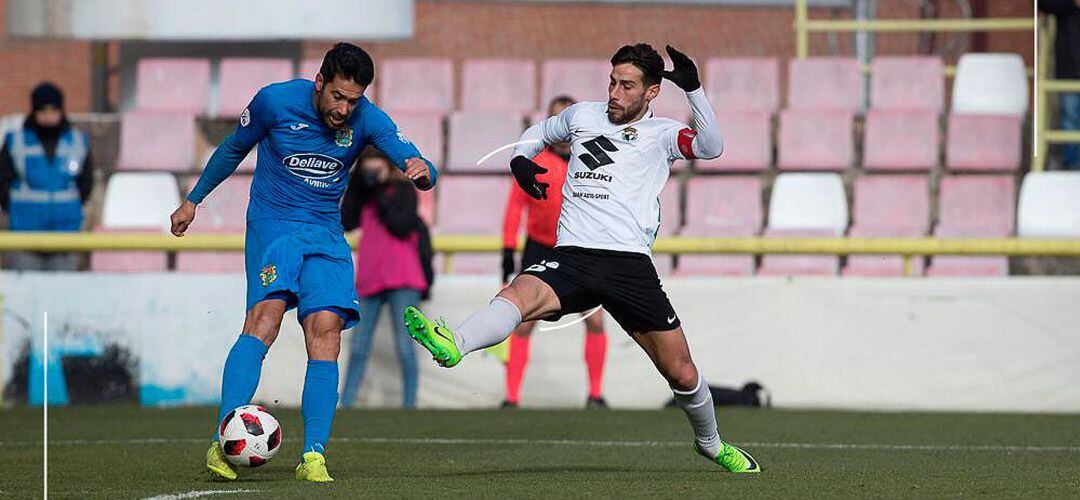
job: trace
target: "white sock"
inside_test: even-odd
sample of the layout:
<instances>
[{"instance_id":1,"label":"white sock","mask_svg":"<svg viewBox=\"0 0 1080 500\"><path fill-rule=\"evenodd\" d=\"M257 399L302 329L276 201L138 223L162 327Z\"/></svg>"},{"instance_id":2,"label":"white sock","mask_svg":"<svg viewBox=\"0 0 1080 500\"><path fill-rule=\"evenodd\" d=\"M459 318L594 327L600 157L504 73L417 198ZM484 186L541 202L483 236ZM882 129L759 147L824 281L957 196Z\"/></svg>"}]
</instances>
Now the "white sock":
<instances>
[{"instance_id":1,"label":"white sock","mask_svg":"<svg viewBox=\"0 0 1080 500\"><path fill-rule=\"evenodd\" d=\"M697 443L708 455L714 457L719 455L722 443L719 434L712 397L708 386L699 374L697 386L692 390L686 392L673 389L675 402L686 414L689 421L694 430Z\"/></svg>"},{"instance_id":2,"label":"white sock","mask_svg":"<svg viewBox=\"0 0 1080 500\"><path fill-rule=\"evenodd\" d=\"M455 329L455 340L458 350L463 356L471 352L498 344L506 339L521 322L521 312L513 303L503 297L495 297L485 308L481 309L470 316Z\"/></svg>"}]
</instances>

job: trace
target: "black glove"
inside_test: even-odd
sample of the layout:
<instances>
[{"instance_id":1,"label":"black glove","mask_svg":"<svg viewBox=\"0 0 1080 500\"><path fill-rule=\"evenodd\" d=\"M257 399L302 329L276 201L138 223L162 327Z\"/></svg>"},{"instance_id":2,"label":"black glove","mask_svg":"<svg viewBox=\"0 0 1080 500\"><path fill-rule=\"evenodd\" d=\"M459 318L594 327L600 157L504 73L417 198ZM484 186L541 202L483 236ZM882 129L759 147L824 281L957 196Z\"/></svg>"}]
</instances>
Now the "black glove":
<instances>
[{"instance_id":1,"label":"black glove","mask_svg":"<svg viewBox=\"0 0 1080 500\"><path fill-rule=\"evenodd\" d=\"M515 156L510 163L510 167L518 185L524 192L534 199L547 200L546 190L549 186L549 184L537 181L536 176L548 172L548 170L540 166L531 160L522 156Z\"/></svg>"},{"instance_id":2,"label":"black glove","mask_svg":"<svg viewBox=\"0 0 1080 500\"><path fill-rule=\"evenodd\" d=\"M662 76L671 81L686 92L691 92L701 87L697 69L695 64L688 56L667 44L666 50L673 64L673 71L662 71Z\"/></svg>"},{"instance_id":3,"label":"black glove","mask_svg":"<svg viewBox=\"0 0 1080 500\"><path fill-rule=\"evenodd\" d=\"M516 268L514 260L514 248L504 248L502 252L502 283L509 283L509 277L514 274Z\"/></svg>"}]
</instances>

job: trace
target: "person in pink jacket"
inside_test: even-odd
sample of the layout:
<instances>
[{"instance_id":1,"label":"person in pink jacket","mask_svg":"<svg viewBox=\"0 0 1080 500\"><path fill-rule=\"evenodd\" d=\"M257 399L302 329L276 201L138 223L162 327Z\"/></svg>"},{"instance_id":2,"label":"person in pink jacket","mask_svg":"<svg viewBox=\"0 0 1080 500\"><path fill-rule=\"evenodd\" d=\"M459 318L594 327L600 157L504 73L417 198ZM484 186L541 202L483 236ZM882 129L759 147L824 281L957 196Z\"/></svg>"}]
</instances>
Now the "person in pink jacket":
<instances>
[{"instance_id":1,"label":"person in pink jacket","mask_svg":"<svg viewBox=\"0 0 1080 500\"><path fill-rule=\"evenodd\" d=\"M353 173L342 204L343 227L347 231L360 227L362 231L357 248L355 281L360 301L361 320L352 337L341 403L347 407L354 406L361 386L375 328L383 305L389 304L395 332L395 345L402 372L403 390L403 407L415 408L418 380L418 371L413 342L400 319L406 306L416 306L426 294L432 280L430 240L427 229L417 212L418 201L416 191L406 177L394 167L386 156L376 150L370 150L361 156L358 167Z\"/></svg>"}]
</instances>

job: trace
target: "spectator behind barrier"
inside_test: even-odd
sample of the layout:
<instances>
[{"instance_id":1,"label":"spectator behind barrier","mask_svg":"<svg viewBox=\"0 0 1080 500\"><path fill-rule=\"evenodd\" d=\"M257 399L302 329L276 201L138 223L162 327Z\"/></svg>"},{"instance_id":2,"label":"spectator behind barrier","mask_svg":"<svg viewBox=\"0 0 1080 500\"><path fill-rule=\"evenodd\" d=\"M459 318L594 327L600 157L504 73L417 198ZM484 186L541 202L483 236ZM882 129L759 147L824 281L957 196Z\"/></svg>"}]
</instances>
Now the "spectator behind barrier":
<instances>
[{"instance_id":1,"label":"spectator behind barrier","mask_svg":"<svg viewBox=\"0 0 1080 500\"><path fill-rule=\"evenodd\" d=\"M11 231L80 231L83 221L83 207L92 191L93 171L87 135L71 125L64 110L63 94L58 87L50 83L41 83L31 92L31 111L22 126L6 134L0 156L0 206L8 214ZM24 270L75 271L79 264L78 253L47 253L22 251L5 255L5 268Z\"/></svg>"},{"instance_id":2,"label":"spectator behind barrier","mask_svg":"<svg viewBox=\"0 0 1080 500\"><path fill-rule=\"evenodd\" d=\"M1080 0L1038 0L1038 11L1054 15L1056 19L1055 62L1055 79L1066 80L1080 80ZM1080 93L1059 93L1058 97L1059 113L1059 127L1064 130L1080 130ZM1069 170L1080 170L1080 145L1068 144L1063 147L1061 160L1063 168Z\"/></svg>"}]
</instances>

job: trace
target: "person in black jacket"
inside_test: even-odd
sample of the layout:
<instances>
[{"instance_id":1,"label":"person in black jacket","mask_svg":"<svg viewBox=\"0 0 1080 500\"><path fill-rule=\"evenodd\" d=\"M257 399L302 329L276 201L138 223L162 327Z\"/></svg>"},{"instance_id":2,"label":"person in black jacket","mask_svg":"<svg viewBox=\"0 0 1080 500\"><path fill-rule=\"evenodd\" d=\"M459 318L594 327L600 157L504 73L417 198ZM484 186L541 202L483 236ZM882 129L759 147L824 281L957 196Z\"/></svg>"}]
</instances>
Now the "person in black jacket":
<instances>
[{"instance_id":1,"label":"person in black jacket","mask_svg":"<svg viewBox=\"0 0 1080 500\"><path fill-rule=\"evenodd\" d=\"M406 306L415 306L426 296L433 280L431 243L427 228L419 216L416 190L408 179L390 164L390 160L374 149L362 155L358 166L352 174L342 205L343 228L348 231L360 227L362 231L357 249L356 285L360 300L361 322L354 331L341 401L344 406L353 406L361 385L375 327L383 305L388 304L391 308L395 333L395 342L402 370L404 408L414 408L418 383L418 371L414 345L401 320Z\"/></svg>"},{"instance_id":2,"label":"person in black jacket","mask_svg":"<svg viewBox=\"0 0 1080 500\"><path fill-rule=\"evenodd\" d=\"M1080 80L1080 0L1038 0L1039 11L1056 16L1055 64L1055 78L1061 80ZM1058 97L1059 109L1059 127L1064 130L1080 130L1080 93L1059 93ZM1070 170L1080 169L1080 145L1070 144L1063 147L1061 161L1064 168Z\"/></svg>"}]
</instances>

